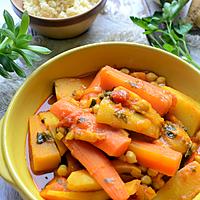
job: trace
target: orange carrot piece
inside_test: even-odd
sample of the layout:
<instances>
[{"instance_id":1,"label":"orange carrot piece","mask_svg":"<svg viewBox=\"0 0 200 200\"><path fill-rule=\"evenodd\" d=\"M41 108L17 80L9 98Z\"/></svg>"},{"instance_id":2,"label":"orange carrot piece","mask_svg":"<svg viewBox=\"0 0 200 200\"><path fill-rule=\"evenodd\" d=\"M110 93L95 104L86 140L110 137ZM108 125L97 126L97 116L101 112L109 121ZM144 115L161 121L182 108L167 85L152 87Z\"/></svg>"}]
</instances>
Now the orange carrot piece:
<instances>
[{"instance_id":1,"label":"orange carrot piece","mask_svg":"<svg viewBox=\"0 0 200 200\"><path fill-rule=\"evenodd\" d=\"M112 128L112 127L106 125L98 124L97 125L96 131L98 128L98 130L101 134L104 133L105 133L105 138L104 140L100 140L92 144L102 150L110 156L120 157L128 148L129 144L131 143L131 139L126 135L127 132L121 129Z\"/></svg>"},{"instance_id":2,"label":"orange carrot piece","mask_svg":"<svg viewBox=\"0 0 200 200\"><path fill-rule=\"evenodd\" d=\"M50 111L51 112L58 118L61 120L70 115L73 114L73 116L75 116L81 113L82 113L81 109L69 102L67 99L63 98L64 99L61 99L55 103L51 106Z\"/></svg>"},{"instance_id":3,"label":"orange carrot piece","mask_svg":"<svg viewBox=\"0 0 200 200\"><path fill-rule=\"evenodd\" d=\"M120 86L122 86L137 94L144 99L148 101L157 112L161 115L165 115L174 104L175 98L170 92L166 91L161 88L142 80L123 73L118 70L115 69L108 66L105 67L100 70L100 80L102 89L107 90L111 90L115 87Z\"/></svg>"},{"instance_id":4,"label":"orange carrot piece","mask_svg":"<svg viewBox=\"0 0 200 200\"><path fill-rule=\"evenodd\" d=\"M81 163L96 180L108 194L113 200L126 200L130 197L129 196L125 187L125 185L121 179L119 175L112 165L110 161L104 156L102 152L88 143L80 141L76 141L74 140L70 141L64 140L65 145L68 147L74 157L81 162Z\"/></svg>"},{"instance_id":5,"label":"orange carrot piece","mask_svg":"<svg viewBox=\"0 0 200 200\"><path fill-rule=\"evenodd\" d=\"M102 88L100 87L101 83L100 70L96 75L95 77L89 86L85 91L83 97L80 99L89 99L91 97L96 97L101 91L102 93Z\"/></svg>"},{"instance_id":6,"label":"orange carrot piece","mask_svg":"<svg viewBox=\"0 0 200 200\"><path fill-rule=\"evenodd\" d=\"M126 135L124 130L120 129L113 128L107 125L101 124L96 123L96 118L93 114L89 113L85 113L78 107L72 104L65 99L62 99L57 102L53 104L50 110L53 114L55 114L58 118L63 120L63 121L62 125L67 125L65 126L71 127L71 129L74 133L75 134L80 134L81 130L96 133L101 137L101 136L105 136L103 140L100 140L96 142L92 143L94 145L105 152L106 153L111 156L116 156L118 157L122 155L127 149L131 141L131 139Z\"/></svg>"},{"instance_id":7,"label":"orange carrot piece","mask_svg":"<svg viewBox=\"0 0 200 200\"><path fill-rule=\"evenodd\" d=\"M165 174L169 176L173 176L177 171L179 168L182 157L182 154L167 147L165 147L158 145L140 141L132 141L130 145L129 144L129 149L133 151L136 155L136 157L139 163L144 166L156 170L161 173Z\"/></svg>"}]
</instances>

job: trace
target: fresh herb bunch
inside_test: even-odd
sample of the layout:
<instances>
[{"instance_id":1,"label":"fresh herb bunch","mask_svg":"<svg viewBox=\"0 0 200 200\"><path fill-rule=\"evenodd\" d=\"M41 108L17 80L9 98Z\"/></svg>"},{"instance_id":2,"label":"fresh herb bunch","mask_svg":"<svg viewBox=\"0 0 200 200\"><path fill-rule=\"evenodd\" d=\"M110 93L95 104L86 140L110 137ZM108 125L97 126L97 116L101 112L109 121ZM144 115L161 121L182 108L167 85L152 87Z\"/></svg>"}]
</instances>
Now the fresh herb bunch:
<instances>
[{"instance_id":1,"label":"fresh herb bunch","mask_svg":"<svg viewBox=\"0 0 200 200\"><path fill-rule=\"evenodd\" d=\"M4 77L5 78L11 78L11 73L15 72L18 76L22 77L26 77L25 73L21 68L15 61L19 58L22 58L25 62L27 66L32 66L33 62L41 58L38 54L49 54L51 51L47 48L39 46L34 45L30 45L31 40L32 42L32 37L31 35L27 33L30 20L28 15L25 11L22 16L21 23L15 24L13 19L11 15L10 15L8 11L4 10L3 14L5 21L5 22L0 30L0 75Z\"/></svg>"},{"instance_id":2,"label":"fresh herb bunch","mask_svg":"<svg viewBox=\"0 0 200 200\"><path fill-rule=\"evenodd\" d=\"M177 17L182 9L186 4L189 0L174 0L170 3L166 1L163 0L161 1L162 5L162 11L160 12L155 12L153 16L149 17L141 18L134 17L132 16L130 17L133 22L134 23L139 26L145 30L143 33L147 35L151 45L165 50L176 55L180 57L186 61L192 64L197 68L200 69L200 66L194 61L189 52L186 41L186 34L191 30L192 26L190 23L184 23L178 19L177 18Z\"/></svg>"}]
</instances>

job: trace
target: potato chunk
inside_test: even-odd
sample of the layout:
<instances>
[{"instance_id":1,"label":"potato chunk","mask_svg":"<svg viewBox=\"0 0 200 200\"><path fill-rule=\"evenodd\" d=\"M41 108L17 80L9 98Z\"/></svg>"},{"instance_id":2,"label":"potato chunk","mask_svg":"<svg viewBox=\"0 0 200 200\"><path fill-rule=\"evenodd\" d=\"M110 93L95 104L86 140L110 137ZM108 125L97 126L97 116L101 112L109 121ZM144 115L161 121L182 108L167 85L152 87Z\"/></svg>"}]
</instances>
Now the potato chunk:
<instances>
[{"instance_id":1,"label":"potato chunk","mask_svg":"<svg viewBox=\"0 0 200 200\"><path fill-rule=\"evenodd\" d=\"M115 96L111 98L107 97L105 98L101 101L99 109L97 113L97 122L100 123L104 123L112 126L117 128L121 128L134 131L140 133L141 133L153 138L158 138L160 135L160 129L163 122L163 118L155 111L149 103L140 97L136 94L122 87L119 87L115 88L114 92L119 91L124 91L128 93L128 97L127 101L123 104L118 102L122 101L122 97L116 98L117 103L112 101ZM131 105L130 106L126 106L127 102Z\"/></svg>"},{"instance_id":2,"label":"potato chunk","mask_svg":"<svg viewBox=\"0 0 200 200\"><path fill-rule=\"evenodd\" d=\"M91 78L89 77L87 78L80 78L82 79L74 78L67 78L59 79L55 81L55 89L57 100L62 99L60 98L65 98L72 97L73 92L76 90L86 87L90 84L91 80Z\"/></svg>"},{"instance_id":3,"label":"potato chunk","mask_svg":"<svg viewBox=\"0 0 200 200\"><path fill-rule=\"evenodd\" d=\"M200 191L200 164L195 161L191 163L190 163L183 168L177 172L177 174L170 179L158 192L154 200L174 200L174 199L178 200L185 199L190 200L194 198Z\"/></svg>"},{"instance_id":4,"label":"potato chunk","mask_svg":"<svg viewBox=\"0 0 200 200\"><path fill-rule=\"evenodd\" d=\"M68 178L67 179L68 188L69 190L82 192L87 191L96 191L102 189L102 187L97 183L95 179L92 178L86 170L80 170L78 171L72 172Z\"/></svg>"},{"instance_id":5,"label":"potato chunk","mask_svg":"<svg viewBox=\"0 0 200 200\"><path fill-rule=\"evenodd\" d=\"M36 173L52 171L54 169L58 166L61 160L61 158L54 141L45 141L43 137L38 137L41 136L45 136L42 134L46 134L45 131L47 130L45 126L41 121L39 116L35 115L36 116L31 116L29 119L29 142L30 146L31 164L32 170ZM50 140L50 136L48 134L49 138Z\"/></svg>"},{"instance_id":6,"label":"potato chunk","mask_svg":"<svg viewBox=\"0 0 200 200\"><path fill-rule=\"evenodd\" d=\"M187 128L188 132L189 135L192 136L199 130L200 126L200 104L194 100L190 97L176 90L171 88L172 87L165 87L167 86L163 87L163 88L169 91L176 96L177 100L177 102L173 110L172 109L172 114L174 114L184 125Z\"/></svg>"}]
</instances>

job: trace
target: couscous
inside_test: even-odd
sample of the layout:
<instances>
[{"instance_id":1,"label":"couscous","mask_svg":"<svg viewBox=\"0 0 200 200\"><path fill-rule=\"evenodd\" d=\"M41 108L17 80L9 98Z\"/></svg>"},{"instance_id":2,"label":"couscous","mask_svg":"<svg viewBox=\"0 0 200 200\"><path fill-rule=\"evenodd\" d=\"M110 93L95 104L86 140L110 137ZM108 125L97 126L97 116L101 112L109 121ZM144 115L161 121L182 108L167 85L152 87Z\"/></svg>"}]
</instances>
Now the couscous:
<instances>
[{"instance_id":1,"label":"couscous","mask_svg":"<svg viewBox=\"0 0 200 200\"><path fill-rule=\"evenodd\" d=\"M89 10L96 5L99 1L100 0L23 0L23 5L25 10L27 10L29 14L31 14L35 16L50 18L62 18L71 17L85 12Z\"/></svg>"}]
</instances>

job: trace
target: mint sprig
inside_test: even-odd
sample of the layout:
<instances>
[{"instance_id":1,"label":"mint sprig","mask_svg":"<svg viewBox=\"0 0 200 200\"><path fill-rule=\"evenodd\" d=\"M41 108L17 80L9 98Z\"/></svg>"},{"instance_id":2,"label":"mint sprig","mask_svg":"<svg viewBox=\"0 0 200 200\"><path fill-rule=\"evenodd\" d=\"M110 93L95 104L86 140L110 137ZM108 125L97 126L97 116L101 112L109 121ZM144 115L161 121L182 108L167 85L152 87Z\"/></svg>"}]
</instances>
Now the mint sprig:
<instances>
[{"instance_id":1,"label":"mint sprig","mask_svg":"<svg viewBox=\"0 0 200 200\"><path fill-rule=\"evenodd\" d=\"M32 40L32 36L28 33L28 29L30 21L30 19L27 12L25 11L22 16L21 23L15 24L13 19L11 15L10 15L8 11L4 10L3 15L5 22L3 25L0 29L0 75L4 77L5 78L12 78L11 74L14 73L21 77L26 77L26 74L16 62L17 59L22 58L25 62L27 66L31 66L33 65L33 61L37 60L40 58L39 54L48 54L52 52L48 49L48 48L40 46L33 45L29 45Z\"/></svg>"},{"instance_id":2,"label":"mint sprig","mask_svg":"<svg viewBox=\"0 0 200 200\"><path fill-rule=\"evenodd\" d=\"M192 24L184 22L177 18L183 8L189 0L174 0L170 3L163 0L162 3L162 12L155 12L153 16L143 18L139 18L131 16L132 22L144 29L144 34L147 35L151 45L165 50L176 55L180 57L200 70L200 65L195 62L191 56L189 50L187 46L186 37L187 33L192 29Z\"/></svg>"}]
</instances>

